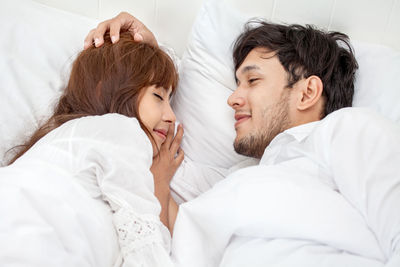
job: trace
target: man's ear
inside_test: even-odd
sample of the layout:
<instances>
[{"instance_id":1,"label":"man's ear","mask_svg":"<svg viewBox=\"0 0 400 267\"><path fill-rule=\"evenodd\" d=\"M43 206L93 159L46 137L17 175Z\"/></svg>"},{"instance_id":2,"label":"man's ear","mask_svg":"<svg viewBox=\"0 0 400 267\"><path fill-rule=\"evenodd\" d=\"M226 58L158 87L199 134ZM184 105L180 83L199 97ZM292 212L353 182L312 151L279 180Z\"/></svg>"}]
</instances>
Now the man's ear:
<instances>
[{"instance_id":1,"label":"man's ear","mask_svg":"<svg viewBox=\"0 0 400 267\"><path fill-rule=\"evenodd\" d=\"M297 102L297 109L303 111L304 111L315 106L321 100L323 89L323 84L321 80L318 76L312 75L302 81L300 85L298 97Z\"/></svg>"}]
</instances>

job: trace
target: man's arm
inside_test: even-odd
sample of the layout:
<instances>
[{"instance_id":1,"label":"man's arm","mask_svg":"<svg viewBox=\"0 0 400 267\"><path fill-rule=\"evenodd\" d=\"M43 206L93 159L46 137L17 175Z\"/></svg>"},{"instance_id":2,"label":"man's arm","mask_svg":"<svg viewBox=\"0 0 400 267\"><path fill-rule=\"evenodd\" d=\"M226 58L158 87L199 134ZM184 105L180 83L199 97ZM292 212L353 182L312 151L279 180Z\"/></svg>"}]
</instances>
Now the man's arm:
<instances>
[{"instance_id":1,"label":"man's arm","mask_svg":"<svg viewBox=\"0 0 400 267\"><path fill-rule=\"evenodd\" d=\"M93 44L97 47L101 46L104 42L104 36L106 32L110 32L111 39L113 43L118 42L120 33L127 31L131 33L135 41L140 42L145 42L157 47L158 47L157 41L153 33L139 20L130 14L126 12L122 12L115 17L109 20L104 21L98 24L97 28L91 30L86 37L84 43L84 49L90 48Z\"/></svg>"}]
</instances>

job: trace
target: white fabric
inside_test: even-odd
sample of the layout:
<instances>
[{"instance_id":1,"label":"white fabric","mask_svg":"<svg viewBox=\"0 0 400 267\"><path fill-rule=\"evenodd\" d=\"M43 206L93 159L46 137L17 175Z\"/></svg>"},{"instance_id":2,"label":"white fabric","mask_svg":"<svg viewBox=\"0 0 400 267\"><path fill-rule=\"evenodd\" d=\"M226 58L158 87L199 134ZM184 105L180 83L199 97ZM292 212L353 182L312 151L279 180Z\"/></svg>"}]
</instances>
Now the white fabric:
<instances>
[{"instance_id":1,"label":"white fabric","mask_svg":"<svg viewBox=\"0 0 400 267\"><path fill-rule=\"evenodd\" d=\"M371 111L357 108L346 108L333 113L322 120L292 128L278 135L266 149L259 165L237 171L195 200L181 205L176 222L172 247L173 259L178 266L227 266L231 267L240 266L357 266L363 267L382 266L400 266L400 166L400 127Z\"/></svg>"},{"instance_id":2,"label":"white fabric","mask_svg":"<svg viewBox=\"0 0 400 267\"><path fill-rule=\"evenodd\" d=\"M310 24L321 26L330 30L347 32L354 38L369 42L386 44L400 50L400 18L396 15L400 14L400 4L395 0L370 0L366 1L360 0L338 1L329 0L325 1L315 0L278 1L268 0L214 0L224 2L251 16L262 16L274 22ZM159 39L171 46L181 55L185 48L189 33L194 20L204 0L164 0L160 1L126 0L90 0L86 1L72 0L68 1L62 0L35 0L35 1L103 20L110 19L123 10L133 14L147 25L156 35Z\"/></svg>"},{"instance_id":3,"label":"white fabric","mask_svg":"<svg viewBox=\"0 0 400 267\"><path fill-rule=\"evenodd\" d=\"M214 185L218 182L224 179L230 171L230 170L224 168L220 168L195 162L189 159L185 158L181 165L177 170L170 184L171 189L171 193L175 201L179 204L189 201L196 198L203 193L209 190Z\"/></svg>"},{"instance_id":4,"label":"white fabric","mask_svg":"<svg viewBox=\"0 0 400 267\"><path fill-rule=\"evenodd\" d=\"M359 65L359 69L356 75L355 92L353 102L353 106L358 107L368 107L372 108L393 121L400 123L400 106L397 99L400 99L400 52L392 49L388 47L354 41L355 54Z\"/></svg>"},{"instance_id":5,"label":"white fabric","mask_svg":"<svg viewBox=\"0 0 400 267\"><path fill-rule=\"evenodd\" d=\"M168 231L159 220L160 206L154 194L154 183L150 168L152 161L152 148L151 143L135 118L130 118L117 114L109 114L101 116L91 116L69 121L45 136L13 164L0 169L0 213L4 215L0 222L0 263L5 266L109 266L172 266L169 256L170 244L170 236Z\"/></svg>"}]
</instances>

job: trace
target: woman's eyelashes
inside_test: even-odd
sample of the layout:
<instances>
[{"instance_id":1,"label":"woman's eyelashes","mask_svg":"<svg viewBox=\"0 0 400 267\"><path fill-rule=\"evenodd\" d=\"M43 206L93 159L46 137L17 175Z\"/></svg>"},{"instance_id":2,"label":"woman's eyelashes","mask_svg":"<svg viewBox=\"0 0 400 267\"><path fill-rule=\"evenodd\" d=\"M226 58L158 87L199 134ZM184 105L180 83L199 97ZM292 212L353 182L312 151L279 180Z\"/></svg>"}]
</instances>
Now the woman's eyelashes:
<instances>
[{"instance_id":1,"label":"woman's eyelashes","mask_svg":"<svg viewBox=\"0 0 400 267\"><path fill-rule=\"evenodd\" d=\"M156 93L154 93L152 94L160 100L163 101L164 100L162 96Z\"/></svg>"}]
</instances>

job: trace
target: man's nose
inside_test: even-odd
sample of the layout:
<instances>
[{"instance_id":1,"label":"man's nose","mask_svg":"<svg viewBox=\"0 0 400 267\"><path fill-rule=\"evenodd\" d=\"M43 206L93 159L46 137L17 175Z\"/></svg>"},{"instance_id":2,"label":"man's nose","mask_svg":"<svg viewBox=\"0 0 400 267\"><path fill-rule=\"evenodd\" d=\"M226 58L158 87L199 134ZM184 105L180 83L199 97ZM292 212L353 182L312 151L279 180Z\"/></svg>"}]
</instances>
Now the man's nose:
<instances>
[{"instance_id":1,"label":"man's nose","mask_svg":"<svg viewBox=\"0 0 400 267\"><path fill-rule=\"evenodd\" d=\"M231 108L235 109L235 108L243 106L245 102L244 99L243 95L241 93L239 88L237 88L229 97L227 101L227 103Z\"/></svg>"}]
</instances>

